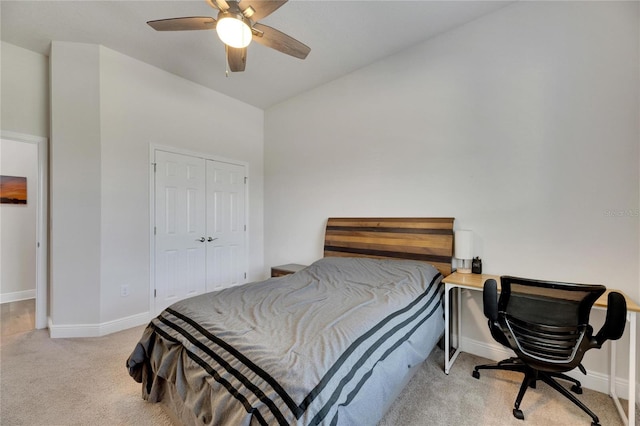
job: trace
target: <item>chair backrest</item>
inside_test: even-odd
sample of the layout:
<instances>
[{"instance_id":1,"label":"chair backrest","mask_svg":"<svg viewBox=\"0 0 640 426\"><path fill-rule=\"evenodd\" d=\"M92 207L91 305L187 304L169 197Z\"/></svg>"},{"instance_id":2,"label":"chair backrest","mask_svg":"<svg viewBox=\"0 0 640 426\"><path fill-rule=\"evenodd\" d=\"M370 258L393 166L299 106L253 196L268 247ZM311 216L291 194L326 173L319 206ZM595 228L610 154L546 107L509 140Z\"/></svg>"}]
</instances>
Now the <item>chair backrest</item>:
<instances>
[{"instance_id":1,"label":"chair backrest","mask_svg":"<svg viewBox=\"0 0 640 426\"><path fill-rule=\"evenodd\" d=\"M508 340L511 347L522 360L534 368L545 371L568 371L579 365L586 350L598 346L592 336L593 330L589 323L590 310L597 299L605 292L606 288L601 285L573 284L520 278L508 276L501 276L501 293L498 302L498 322Z\"/></svg>"}]
</instances>

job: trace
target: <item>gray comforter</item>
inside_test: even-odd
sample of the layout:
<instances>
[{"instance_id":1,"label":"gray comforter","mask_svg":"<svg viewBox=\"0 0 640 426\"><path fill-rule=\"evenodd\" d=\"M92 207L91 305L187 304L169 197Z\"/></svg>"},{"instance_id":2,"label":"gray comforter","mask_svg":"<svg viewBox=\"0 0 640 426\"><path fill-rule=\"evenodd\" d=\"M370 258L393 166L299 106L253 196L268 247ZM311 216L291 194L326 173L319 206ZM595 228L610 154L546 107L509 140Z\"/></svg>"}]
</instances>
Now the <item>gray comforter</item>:
<instances>
[{"instance_id":1,"label":"gray comforter","mask_svg":"<svg viewBox=\"0 0 640 426\"><path fill-rule=\"evenodd\" d=\"M360 258L324 258L295 274L205 294L176 303L152 320L127 362L130 375L143 385L143 397L153 402L168 398L170 392L183 413L177 413L182 419L189 418L195 423L216 425L283 424L375 424L410 377L410 372L426 358L443 331L441 276L435 268L423 262L404 260L380 260Z\"/></svg>"}]
</instances>

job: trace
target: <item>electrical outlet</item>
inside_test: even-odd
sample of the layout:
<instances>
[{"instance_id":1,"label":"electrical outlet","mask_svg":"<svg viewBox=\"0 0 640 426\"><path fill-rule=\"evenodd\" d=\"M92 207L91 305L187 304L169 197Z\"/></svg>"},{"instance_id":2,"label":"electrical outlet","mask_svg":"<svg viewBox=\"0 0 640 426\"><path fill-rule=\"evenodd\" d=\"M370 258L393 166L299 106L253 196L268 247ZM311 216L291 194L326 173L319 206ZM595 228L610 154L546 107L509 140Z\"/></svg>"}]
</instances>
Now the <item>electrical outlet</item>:
<instances>
[{"instance_id":1,"label":"electrical outlet","mask_svg":"<svg viewBox=\"0 0 640 426\"><path fill-rule=\"evenodd\" d=\"M127 285L121 285L120 292L121 297L127 297L129 294L129 286Z\"/></svg>"}]
</instances>

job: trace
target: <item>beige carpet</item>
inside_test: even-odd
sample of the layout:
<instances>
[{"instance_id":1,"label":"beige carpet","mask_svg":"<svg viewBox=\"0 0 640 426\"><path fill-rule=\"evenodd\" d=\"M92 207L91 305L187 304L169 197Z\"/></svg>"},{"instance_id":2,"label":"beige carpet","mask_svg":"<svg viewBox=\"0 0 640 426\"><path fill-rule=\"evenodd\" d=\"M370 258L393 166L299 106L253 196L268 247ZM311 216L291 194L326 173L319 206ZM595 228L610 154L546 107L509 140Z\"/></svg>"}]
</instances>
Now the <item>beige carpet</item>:
<instances>
[{"instance_id":1,"label":"beige carpet","mask_svg":"<svg viewBox=\"0 0 640 426\"><path fill-rule=\"evenodd\" d=\"M561 426L590 425L592 420L589 416L544 383L538 383L536 389L528 389L520 407L525 417L524 421L514 418L512 414L513 405L522 380L522 374L502 371L481 371L479 381L470 375L475 365L492 362L486 359L463 353L457 359L448 376L443 373L444 352L436 348L388 411L378 426L402 425L407 426L440 425L473 426L480 425L547 426L556 425ZM608 395L588 389L583 389L584 393L577 397L599 416L601 426L612 426L623 425L613 401ZM636 409L636 424L640 426L640 414Z\"/></svg>"},{"instance_id":2,"label":"beige carpet","mask_svg":"<svg viewBox=\"0 0 640 426\"><path fill-rule=\"evenodd\" d=\"M3 335L0 344L0 425L170 425L170 419L159 406L142 401L140 386L129 377L125 368L125 361L142 332L142 326L100 338L76 339L49 339L47 331L33 331L11 335ZM512 418L511 409L519 384L519 374L483 372L480 380L473 379L470 374L472 366L485 360L466 354L461 354L448 377L442 371L443 353L437 348L380 422L380 426L403 425L516 425L521 426L548 425L590 425L589 417L569 403L559 399L543 383L526 394L522 407L526 418L524 423ZM587 389L581 398L599 415L602 425L622 425L611 399L605 395ZM640 415L635 422L640 425Z\"/></svg>"}]
</instances>

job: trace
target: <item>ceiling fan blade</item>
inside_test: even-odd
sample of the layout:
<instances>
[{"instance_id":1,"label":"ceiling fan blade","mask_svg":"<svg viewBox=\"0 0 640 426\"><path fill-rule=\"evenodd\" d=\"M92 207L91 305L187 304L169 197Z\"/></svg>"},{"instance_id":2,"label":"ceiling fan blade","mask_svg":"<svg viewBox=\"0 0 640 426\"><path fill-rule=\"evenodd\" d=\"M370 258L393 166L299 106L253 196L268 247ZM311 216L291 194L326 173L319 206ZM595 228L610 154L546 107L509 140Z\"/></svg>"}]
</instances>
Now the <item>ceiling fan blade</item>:
<instances>
[{"instance_id":1,"label":"ceiling fan blade","mask_svg":"<svg viewBox=\"0 0 640 426\"><path fill-rule=\"evenodd\" d=\"M259 31L262 35L254 33L253 40L263 45L300 59L305 59L311 50L309 47L295 39L269 26L257 23L252 27Z\"/></svg>"},{"instance_id":2,"label":"ceiling fan blade","mask_svg":"<svg viewBox=\"0 0 640 426\"><path fill-rule=\"evenodd\" d=\"M261 20L275 11L287 2L289 0L240 0L240 6L243 10L246 17L246 12L247 8L250 7L253 9L253 13L249 16L247 16L250 19L254 22Z\"/></svg>"},{"instance_id":3,"label":"ceiling fan blade","mask_svg":"<svg viewBox=\"0 0 640 426\"><path fill-rule=\"evenodd\" d=\"M216 19L209 17L183 17L179 18L173 18L150 21L146 23L157 31L173 31L196 30L206 30L215 29L216 23Z\"/></svg>"},{"instance_id":4,"label":"ceiling fan blade","mask_svg":"<svg viewBox=\"0 0 640 426\"><path fill-rule=\"evenodd\" d=\"M208 4L212 7L218 9L222 11L225 11L229 9L229 4L224 0L207 0Z\"/></svg>"},{"instance_id":5,"label":"ceiling fan blade","mask_svg":"<svg viewBox=\"0 0 640 426\"><path fill-rule=\"evenodd\" d=\"M245 70L246 62L247 48L235 48L225 45L226 49L227 59L230 71L235 72L240 72Z\"/></svg>"}]
</instances>

